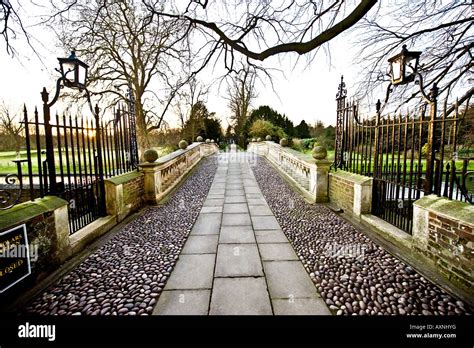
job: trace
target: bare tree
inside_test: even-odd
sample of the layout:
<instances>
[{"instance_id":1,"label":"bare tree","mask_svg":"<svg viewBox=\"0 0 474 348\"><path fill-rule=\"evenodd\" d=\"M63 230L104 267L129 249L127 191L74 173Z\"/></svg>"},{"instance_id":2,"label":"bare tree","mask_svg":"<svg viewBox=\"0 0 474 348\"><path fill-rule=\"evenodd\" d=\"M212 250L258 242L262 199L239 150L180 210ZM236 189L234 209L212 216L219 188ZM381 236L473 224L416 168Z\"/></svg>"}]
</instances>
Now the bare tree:
<instances>
[{"instance_id":1,"label":"bare tree","mask_svg":"<svg viewBox=\"0 0 474 348\"><path fill-rule=\"evenodd\" d=\"M238 138L238 142L240 146L245 146L245 141L244 132L246 123L250 113L251 103L257 96L255 89L255 83L257 75L254 69L250 66L244 66L240 71L230 82L227 89L227 94L228 106L231 112L231 123L236 135Z\"/></svg>"},{"instance_id":2,"label":"bare tree","mask_svg":"<svg viewBox=\"0 0 474 348\"><path fill-rule=\"evenodd\" d=\"M206 97L209 91L209 86L205 86L197 79L195 75L192 75L188 82L179 90L174 109L179 118L181 128L183 128L186 122L190 119L193 108L197 103L206 101Z\"/></svg>"},{"instance_id":3,"label":"bare tree","mask_svg":"<svg viewBox=\"0 0 474 348\"><path fill-rule=\"evenodd\" d=\"M140 154L150 146L148 132L161 126L163 118L178 90L185 82L180 74L182 62L186 57L185 37L186 31L179 21L149 15L149 13L139 1L129 0L102 0L96 1L76 0L72 2L68 0L61 0L63 4L70 5L69 10L56 15L53 22L61 28L57 33L64 47L75 48L78 55L90 65L89 86L93 94L109 98L111 105L127 98L125 91L130 87L134 93L138 142ZM161 105L161 111L153 110L152 107L157 104ZM152 91L153 82L156 84Z\"/></svg>"},{"instance_id":4,"label":"bare tree","mask_svg":"<svg viewBox=\"0 0 474 348\"><path fill-rule=\"evenodd\" d=\"M36 52L31 44L30 37L31 39L30 33L26 30L19 12L21 5L19 1L13 0L0 0L0 34L3 38L7 54L13 55L17 52L12 44L12 40L16 39L19 36L23 36L26 40L28 44L33 50L36 54Z\"/></svg>"},{"instance_id":5,"label":"bare tree","mask_svg":"<svg viewBox=\"0 0 474 348\"><path fill-rule=\"evenodd\" d=\"M3 134L10 137L14 141L15 147L15 151L20 151L23 140L21 134L24 129L24 125L20 123L20 122L14 114L12 114L10 107L3 102L0 106L0 129Z\"/></svg>"},{"instance_id":6,"label":"bare tree","mask_svg":"<svg viewBox=\"0 0 474 348\"><path fill-rule=\"evenodd\" d=\"M156 7L156 1L150 0L142 0L151 12L157 15L180 19L192 25L196 32L202 35L207 54L203 60L203 65L207 64L214 54L224 57L226 67L233 71L236 52L254 61L262 61L272 56L284 53L292 52L302 55L315 52L323 45L353 26L365 16L377 2L376 0L363 0L358 3L344 0L328 1L276 1L241 0L229 1L207 0L203 1L193 0L188 1L187 6L172 5L165 10Z\"/></svg>"},{"instance_id":7,"label":"bare tree","mask_svg":"<svg viewBox=\"0 0 474 348\"><path fill-rule=\"evenodd\" d=\"M446 98L455 88L464 99L472 94L472 77L474 40L474 22L472 16L472 3L468 1L400 1L395 4L381 6L361 20L355 33L358 39L355 43L359 49L358 55L358 62L362 72L358 88L358 97L370 96L373 91L382 85L387 85L389 80L387 58L399 53L404 43L409 48L422 51L420 71L424 78L424 85L428 88L436 82L441 96L444 92ZM409 102L419 95L419 88L412 89L413 84L395 88L396 96L405 102Z\"/></svg>"}]
</instances>

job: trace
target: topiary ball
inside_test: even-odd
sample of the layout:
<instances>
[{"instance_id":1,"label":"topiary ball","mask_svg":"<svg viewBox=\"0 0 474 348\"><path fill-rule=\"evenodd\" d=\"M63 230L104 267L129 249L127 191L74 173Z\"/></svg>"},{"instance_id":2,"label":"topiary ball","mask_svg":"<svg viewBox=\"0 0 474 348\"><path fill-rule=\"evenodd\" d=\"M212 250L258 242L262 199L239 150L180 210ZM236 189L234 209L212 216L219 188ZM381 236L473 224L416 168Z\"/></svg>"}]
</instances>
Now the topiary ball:
<instances>
[{"instance_id":1,"label":"topiary ball","mask_svg":"<svg viewBox=\"0 0 474 348\"><path fill-rule=\"evenodd\" d=\"M183 150L187 148L188 146L188 144L186 140L181 140L178 145L180 149L184 149Z\"/></svg>"},{"instance_id":2,"label":"topiary ball","mask_svg":"<svg viewBox=\"0 0 474 348\"><path fill-rule=\"evenodd\" d=\"M280 138L280 144L283 148L284 147L288 146L288 140L286 138L282 138L281 140Z\"/></svg>"},{"instance_id":3,"label":"topiary ball","mask_svg":"<svg viewBox=\"0 0 474 348\"><path fill-rule=\"evenodd\" d=\"M204 140L202 136L198 136L196 139L197 142L203 142Z\"/></svg>"},{"instance_id":4,"label":"topiary ball","mask_svg":"<svg viewBox=\"0 0 474 348\"><path fill-rule=\"evenodd\" d=\"M159 156L157 151L153 149L147 149L144 153L144 158L147 162L151 163L155 162L158 158Z\"/></svg>"}]
</instances>

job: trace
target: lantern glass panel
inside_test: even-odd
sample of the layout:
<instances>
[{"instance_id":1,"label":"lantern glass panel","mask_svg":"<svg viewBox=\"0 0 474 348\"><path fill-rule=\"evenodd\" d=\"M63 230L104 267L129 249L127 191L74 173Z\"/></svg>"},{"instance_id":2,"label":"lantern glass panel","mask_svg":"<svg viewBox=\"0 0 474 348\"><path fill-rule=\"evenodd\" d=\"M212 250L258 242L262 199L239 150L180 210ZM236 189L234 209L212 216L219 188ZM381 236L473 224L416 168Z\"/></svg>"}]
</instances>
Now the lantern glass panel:
<instances>
[{"instance_id":1,"label":"lantern glass panel","mask_svg":"<svg viewBox=\"0 0 474 348\"><path fill-rule=\"evenodd\" d=\"M63 62L63 69L65 77L71 82L74 82L74 72L75 66L74 62L66 61L67 62Z\"/></svg>"},{"instance_id":2,"label":"lantern glass panel","mask_svg":"<svg viewBox=\"0 0 474 348\"><path fill-rule=\"evenodd\" d=\"M77 82L81 85L85 85L87 72L86 68L84 66L78 65L78 80Z\"/></svg>"},{"instance_id":3,"label":"lantern glass panel","mask_svg":"<svg viewBox=\"0 0 474 348\"><path fill-rule=\"evenodd\" d=\"M402 68L401 64L402 64L401 60L397 59L391 63L392 65L392 80L393 82L397 82L401 80L402 78Z\"/></svg>"}]
</instances>

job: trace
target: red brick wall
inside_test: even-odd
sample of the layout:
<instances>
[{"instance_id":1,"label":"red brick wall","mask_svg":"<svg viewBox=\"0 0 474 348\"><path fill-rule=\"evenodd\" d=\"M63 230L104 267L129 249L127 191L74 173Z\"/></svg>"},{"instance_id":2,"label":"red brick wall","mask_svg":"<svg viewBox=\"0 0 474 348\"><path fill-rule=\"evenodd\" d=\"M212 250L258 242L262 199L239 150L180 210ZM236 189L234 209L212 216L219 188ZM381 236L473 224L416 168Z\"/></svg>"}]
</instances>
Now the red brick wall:
<instances>
[{"instance_id":1,"label":"red brick wall","mask_svg":"<svg viewBox=\"0 0 474 348\"><path fill-rule=\"evenodd\" d=\"M131 204L131 210L134 211L139 209L144 203L145 194L144 193L144 176L142 175L138 177L123 184L124 205L128 205Z\"/></svg>"},{"instance_id":2,"label":"red brick wall","mask_svg":"<svg viewBox=\"0 0 474 348\"><path fill-rule=\"evenodd\" d=\"M449 219L429 211L428 238L428 249L425 255L434 260L442 273L449 278L456 280L469 287L474 286L474 262L474 237L473 228L465 223L453 219Z\"/></svg>"},{"instance_id":3,"label":"red brick wall","mask_svg":"<svg viewBox=\"0 0 474 348\"><path fill-rule=\"evenodd\" d=\"M354 196L354 184L353 182L335 175L331 174L329 177L329 200L337 206L341 208L346 212L353 212Z\"/></svg>"}]
</instances>

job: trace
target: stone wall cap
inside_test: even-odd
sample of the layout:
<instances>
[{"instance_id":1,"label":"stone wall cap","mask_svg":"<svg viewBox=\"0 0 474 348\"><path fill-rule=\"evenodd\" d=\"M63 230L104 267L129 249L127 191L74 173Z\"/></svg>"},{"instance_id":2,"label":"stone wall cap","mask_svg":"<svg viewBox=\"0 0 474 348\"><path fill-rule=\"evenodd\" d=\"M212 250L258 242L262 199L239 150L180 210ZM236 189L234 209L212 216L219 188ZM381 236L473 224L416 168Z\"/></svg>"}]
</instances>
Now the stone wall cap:
<instances>
[{"instance_id":1,"label":"stone wall cap","mask_svg":"<svg viewBox=\"0 0 474 348\"><path fill-rule=\"evenodd\" d=\"M365 186L372 184L373 178L353 173L338 169L337 171L332 171L331 170L330 175L343 178L344 179L348 180L360 185Z\"/></svg>"},{"instance_id":2,"label":"stone wall cap","mask_svg":"<svg viewBox=\"0 0 474 348\"><path fill-rule=\"evenodd\" d=\"M130 173L121 174L104 180L107 182L109 182L117 186L120 185L137 178L144 175L143 174L143 173L138 171L128 172ZM153 163L143 163L143 165L150 164L155 164Z\"/></svg>"},{"instance_id":3,"label":"stone wall cap","mask_svg":"<svg viewBox=\"0 0 474 348\"><path fill-rule=\"evenodd\" d=\"M148 162L140 163L139 166L144 168L147 167L156 167L157 165L161 165L166 163L172 160L193 149L203 144L204 143L196 142L190 145L185 149L179 149L171 153L159 158L154 162Z\"/></svg>"},{"instance_id":4,"label":"stone wall cap","mask_svg":"<svg viewBox=\"0 0 474 348\"><path fill-rule=\"evenodd\" d=\"M418 207L423 208L442 216L451 219L455 220L474 226L474 205L464 202L459 201L451 200L445 197L440 197L433 194L422 197L413 203L413 205Z\"/></svg>"},{"instance_id":5,"label":"stone wall cap","mask_svg":"<svg viewBox=\"0 0 474 348\"><path fill-rule=\"evenodd\" d=\"M46 197L35 199L34 201L30 201L18 204L9 209L0 211L0 231L25 222L35 217L44 213L53 211L57 209L68 205L68 202L56 196L46 196Z\"/></svg>"}]
</instances>

